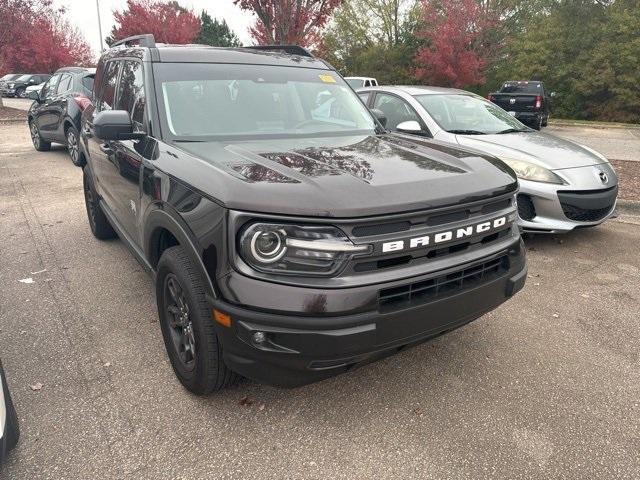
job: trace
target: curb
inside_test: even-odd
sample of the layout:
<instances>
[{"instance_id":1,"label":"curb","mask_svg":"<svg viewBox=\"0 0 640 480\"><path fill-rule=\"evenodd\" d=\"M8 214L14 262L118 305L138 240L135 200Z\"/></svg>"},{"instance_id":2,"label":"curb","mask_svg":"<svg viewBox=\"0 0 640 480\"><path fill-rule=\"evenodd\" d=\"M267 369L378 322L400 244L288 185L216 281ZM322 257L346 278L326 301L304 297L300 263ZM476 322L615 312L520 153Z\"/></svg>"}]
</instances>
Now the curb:
<instances>
[{"instance_id":1,"label":"curb","mask_svg":"<svg viewBox=\"0 0 640 480\"><path fill-rule=\"evenodd\" d=\"M20 123L25 122L26 124L27 119L25 118L18 118L8 119L10 118L4 119L0 118L0 124L13 123Z\"/></svg>"},{"instance_id":2,"label":"curb","mask_svg":"<svg viewBox=\"0 0 640 480\"><path fill-rule=\"evenodd\" d=\"M549 120L549 126L568 127L582 127L600 129L640 129L640 125L628 124L630 125L623 125L600 123L586 123L574 122L558 120L559 121Z\"/></svg>"},{"instance_id":3,"label":"curb","mask_svg":"<svg viewBox=\"0 0 640 480\"><path fill-rule=\"evenodd\" d=\"M617 213L622 214L634 216L640 216L640 201L629 200L619 199L616 205L616 209Z\"/></svg>"}]
</instances>

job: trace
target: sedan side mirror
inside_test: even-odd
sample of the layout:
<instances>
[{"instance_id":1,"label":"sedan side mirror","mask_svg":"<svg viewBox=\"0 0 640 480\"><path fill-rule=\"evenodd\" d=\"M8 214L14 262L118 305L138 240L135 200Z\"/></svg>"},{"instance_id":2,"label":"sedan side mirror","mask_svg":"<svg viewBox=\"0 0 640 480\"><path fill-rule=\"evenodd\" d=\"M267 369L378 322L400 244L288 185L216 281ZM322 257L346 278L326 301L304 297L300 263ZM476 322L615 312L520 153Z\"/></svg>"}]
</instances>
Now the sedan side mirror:
<instances>
[{"instance_id":1,"label":"sedan side mirror","mask_svg":"<svg viewBox=\"0 0 640 480\"><path fill-rule=\"evenodd\" d=\"M414 120L405 121L400 123L395 127L398 132L412 134L419 134L423 132L422 128L418 122Z\"/></svg>"},{"instance_id":2,"label":"sedan side mirror","mask_svg":"<svg viewBox=\"0 0 640 480\"><path fill-rule=\"evenodd\" d=\"M378 109L370 109L371 112L380 123L382 126L386 128L387 120L387 118L383 111L382 111Z\"/></svg>"},{"instance_id":3,"label":"sedan side mirror","mask_svg":"<svg viewBox=\"0 0 640 480\"><path fill-rule=\"evenodd\" d=\"M145 137L146 133L133 131L133 125L129 113L123 110L107 110L98 113L95 117L93 123L94 134L97 138L105 140L116 140L139 139Z\"/></svg>"}]
</instances>

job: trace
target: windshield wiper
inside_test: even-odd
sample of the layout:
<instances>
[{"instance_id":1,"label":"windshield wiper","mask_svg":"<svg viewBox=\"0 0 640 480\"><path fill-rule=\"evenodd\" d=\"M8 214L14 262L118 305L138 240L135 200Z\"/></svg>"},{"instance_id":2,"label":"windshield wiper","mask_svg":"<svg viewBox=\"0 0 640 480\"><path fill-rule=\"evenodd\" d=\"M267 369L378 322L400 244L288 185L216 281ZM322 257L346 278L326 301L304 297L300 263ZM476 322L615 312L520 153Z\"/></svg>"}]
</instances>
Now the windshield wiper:
<instances>
[{"instance_id":1,"label":"windshield wiper","mask_svg":"<svg viewBox=\"0 0 640 480\"><path fill-rule=\"evenodd\" d=\"M484 135L487 133L475 130L455 129L452 130L447 130L447 132L455 134L470 135Z\"/></svg>"},{"instance_id":2,"label":"windshield wiper","mask_svg":"<svg viewBox=\"0 0 640 480\"><path fill-rule=\"evenodd\" d=\"M200 143L204 142L204 140L190 139L174 139L173 141L177 143Z\"/></svg>"},{"instance_id":3,"label":"windshield wiper","mask_svg":"<svg viewBox=\"0 0 640 480\"><path fill-rule=\"evenodd\" d=\"M527 128L528 129L522 129L511 128L496 132L496 134L503 134L521 132L530 132L531 130Z\"/></svg>"}]
</instances>

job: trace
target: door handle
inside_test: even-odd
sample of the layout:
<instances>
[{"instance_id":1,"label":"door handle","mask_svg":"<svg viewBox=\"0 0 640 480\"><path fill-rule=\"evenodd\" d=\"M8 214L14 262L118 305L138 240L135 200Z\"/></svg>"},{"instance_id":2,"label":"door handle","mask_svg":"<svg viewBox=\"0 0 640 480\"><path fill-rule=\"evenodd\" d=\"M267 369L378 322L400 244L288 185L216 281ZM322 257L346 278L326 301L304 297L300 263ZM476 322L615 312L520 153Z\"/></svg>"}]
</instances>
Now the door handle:
<instances>
[{"instance_id":1,"label":"door handle","mask_svg":"<svg viewBox=\"0 0 640 480\"><path fill-rule=\"evenodd\" d=\"M102 152L108 155L110 155L114 153L111 147L108 143L104 143L99 145L99 147Z\"/></svg>"}]
</instances>

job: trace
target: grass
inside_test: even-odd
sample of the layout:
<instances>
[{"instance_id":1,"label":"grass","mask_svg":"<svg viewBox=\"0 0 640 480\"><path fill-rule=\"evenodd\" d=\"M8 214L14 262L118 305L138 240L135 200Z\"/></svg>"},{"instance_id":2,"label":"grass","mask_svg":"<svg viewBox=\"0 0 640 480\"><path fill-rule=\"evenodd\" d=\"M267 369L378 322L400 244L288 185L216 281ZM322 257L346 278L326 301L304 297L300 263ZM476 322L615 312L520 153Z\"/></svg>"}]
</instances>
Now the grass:
<instances>
[{"instance_id":1,"label":"grass","mask_svg":"<svg viewBox=\"0 0 640 480\"><path fill-rule=\"evenodd\" d=\"M592 121L586 120L564 119L552 118L548 121L550 125L560 125L583 126L599 128L640 128L640 124L625 123L617 122Z\"/></svg>"}]
</instances>

